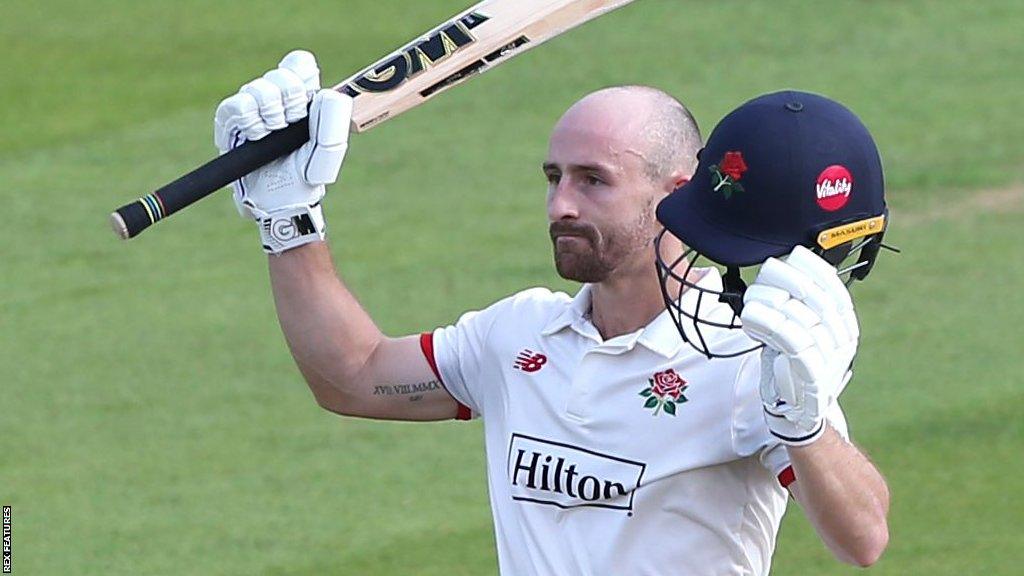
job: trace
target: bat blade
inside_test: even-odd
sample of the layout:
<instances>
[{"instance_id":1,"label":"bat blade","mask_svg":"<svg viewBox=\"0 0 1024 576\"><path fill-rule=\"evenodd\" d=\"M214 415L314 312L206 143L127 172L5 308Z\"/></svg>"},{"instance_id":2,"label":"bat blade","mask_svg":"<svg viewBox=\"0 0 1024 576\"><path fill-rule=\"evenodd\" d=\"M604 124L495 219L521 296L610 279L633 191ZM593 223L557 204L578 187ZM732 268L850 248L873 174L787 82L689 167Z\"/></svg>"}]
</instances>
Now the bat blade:
<instances>
[{"instance_id":1,"label":"bat blade","mask_svg":"<svg viewBox=\"0 0 1024 576\"><path fill-rule=\"evenodd\" d=\"M356 132L365 132L423 103L444 91L503 63L511 58L571 29L635 0L484 0L448 20L338 84L334 89L351 95L354 100L352 128ZM249 142L211 161L151 193L119 208L110 215L110 225L121 239L133 238L153 224L196 202L273 160L291 153L308 141L308 120L304 119L257 141Z\"/></svg>"},{"instance_id":2,"label":"bat blade","mask_svg":"<svg viewBox=\"0 0 1024 576\"><path fill-rule=\"evenodd\" d=\"M439 93L484 72L573 28L635 0L484 0L336 85L334 89L354 97L353 131L364 132L425 102Z\"/></svg>"}]
</instances>

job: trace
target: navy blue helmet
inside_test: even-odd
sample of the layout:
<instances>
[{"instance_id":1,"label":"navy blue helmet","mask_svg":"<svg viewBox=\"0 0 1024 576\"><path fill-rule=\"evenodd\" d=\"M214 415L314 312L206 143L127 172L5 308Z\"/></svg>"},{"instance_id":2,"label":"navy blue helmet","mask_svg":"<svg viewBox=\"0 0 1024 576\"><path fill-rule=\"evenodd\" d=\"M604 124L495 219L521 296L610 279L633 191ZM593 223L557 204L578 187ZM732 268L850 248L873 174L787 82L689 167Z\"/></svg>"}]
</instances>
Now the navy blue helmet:
<instances>
[{"instance_id":1,"label":"navy blue helmet","mask_svg":"<svg viewBox=\"0 0 1024 576\"><path fill-rule=\"evenodd\" d=\"M738 328L745 285L739 269L762 264L767 258L784 256L799 244L808 247L837 267L852 260L852 264L839 272L849 275L846 281L861 280L870 272L880 247L887 220L882 165L874 140L859 118L841 104L816 94L786 90L752 99L727 115L715 128L698 156L699 163L693 178L659 203L656 216L665 228L656 239L657 264L665 302L683 338L708 357L738 356L758 347L714 351L700 327ZM698 286L691 273L700 259L708 259L725 269L721 287ZM691 297L684 306L681 295L688 290L700 291L697 303L709 300L727 303L733 310L732 319L702 317L699 303L695 308ZM663 259L662 242L666 233L676 236L687 247L683 256L671 262Z\"/></svg>"}]
</instances>

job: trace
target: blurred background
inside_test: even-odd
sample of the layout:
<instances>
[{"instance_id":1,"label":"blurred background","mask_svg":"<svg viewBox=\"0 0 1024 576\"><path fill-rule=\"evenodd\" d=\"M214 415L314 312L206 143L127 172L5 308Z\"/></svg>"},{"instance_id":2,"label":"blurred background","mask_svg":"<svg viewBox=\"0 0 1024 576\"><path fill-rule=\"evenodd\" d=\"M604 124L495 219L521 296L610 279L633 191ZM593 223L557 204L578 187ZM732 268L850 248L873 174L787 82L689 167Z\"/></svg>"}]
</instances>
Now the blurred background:
<instances>
[{"instance_id":1,"label":"blurred background","mask_svg":"<svg viewBox=\"0 0 1024 576\"><path fill-rule=\"evenodd\" d=\"M214 156L211 127L215 104L299 46L319 55L325 84L334 83L465 7L464 0L380 1L4 0L0 20L0 195L8 232L0 250L0 500L14 507L14 574L389 574L494 575L496 564L479 423L399 424L340 419L318 409L293 365L277 325L256 230L222 192L127 244L116 240L105 223L108 212ZM543 162L549 131L565 108L589 91L611 84L646 83L665 89L688 104L707 132L724 113L752 96L786 87L816 91L845 102L871 127L883 154L893 217L887 240L905 250L902 256L884 254L869 281L854 288L864 332L857 376L843 397L852 433L888 477L893 493L891 545L874 574L1020 574L1024 433L1022 429L1024 234L1024 118L1017 109L1024 91L1024 3L1017 1L718 1L638 0L374 130L354 137L341 181L329 190L326 209L338 269L385 331L397 335L430 329L529 285L576 290L554 275L545 223ZM775 563L777 574L853 574L831 558L795 505L784 520Z\"/></svg>"}]
</instances>

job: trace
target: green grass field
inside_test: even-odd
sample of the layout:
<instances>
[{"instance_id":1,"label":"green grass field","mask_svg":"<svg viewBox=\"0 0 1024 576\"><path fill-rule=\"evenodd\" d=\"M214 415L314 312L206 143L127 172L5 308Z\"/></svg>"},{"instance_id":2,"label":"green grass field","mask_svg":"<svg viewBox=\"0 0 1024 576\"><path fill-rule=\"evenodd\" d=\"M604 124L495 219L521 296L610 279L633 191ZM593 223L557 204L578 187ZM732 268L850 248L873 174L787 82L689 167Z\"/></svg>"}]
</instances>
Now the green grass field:
<instances>
[{"instance_id":1,"label":"green grass field","mask_svg":"<svg viewBox=\"0 0 1024 576\"><path fill-rule=\"evenodd\" d=\"M30 575L260 574L265 575L376 574L472 575L496 573L479 424L398 424L339 419L319 410L302 383L277 327L257 234L223 192L126 245L107 229L106 213L212 156L211 118L218 101L297 46L317 52L327 81L340 78L463 7L461 0L270 2L5 0L0 20L3 72L0 82L0 193L8 237L0 246L0 503L14 505L14 574ZM874 574L1020 575L1024 425L1023 326L1024 118L1021 114L1024 4L1013 0L866 2L640 0L354 140L341 182L331 188L326 205L338 267L384 330L395 335L428 329L529 285L574 288L555 277L545 230L543 161L549 129L564 109L584 93L609 84L646 83L666 89L688 103L706 130L737 103L783 86L824 92L856 109L877 137L886 165L893 226L887 239L905 249L902 257L885 256L870 280L855 290L864 333L857 377L843 398L853 434L885 472L893 489L892 544ZM795 505L784 521L776 561L777 574L853 574L830 558Z\"/></svg>"}]
</instances>

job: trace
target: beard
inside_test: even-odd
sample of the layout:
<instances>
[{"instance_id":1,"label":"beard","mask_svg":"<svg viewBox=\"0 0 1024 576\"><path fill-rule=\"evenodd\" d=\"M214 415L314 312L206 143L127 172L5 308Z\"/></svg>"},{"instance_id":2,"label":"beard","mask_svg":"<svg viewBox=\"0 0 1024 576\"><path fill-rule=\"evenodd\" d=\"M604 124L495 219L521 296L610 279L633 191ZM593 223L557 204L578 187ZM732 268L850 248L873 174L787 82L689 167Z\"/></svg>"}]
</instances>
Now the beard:
<instances>
[{"instance_id":1,"label":"beard","mask_svg":"<svg viewBox=\"0 0 1024 576\"><path fill-rule=\"evenodd\" d=\"M651 225L650 210L643 210L637 220L623 227L602 232L593 224L569 221L556 221L550 225L549 234L552 240L556 270L562 278L583 283L598 283L606 280L638 251L650 245L655 235Z\"/></svg>"}]
</instances>

